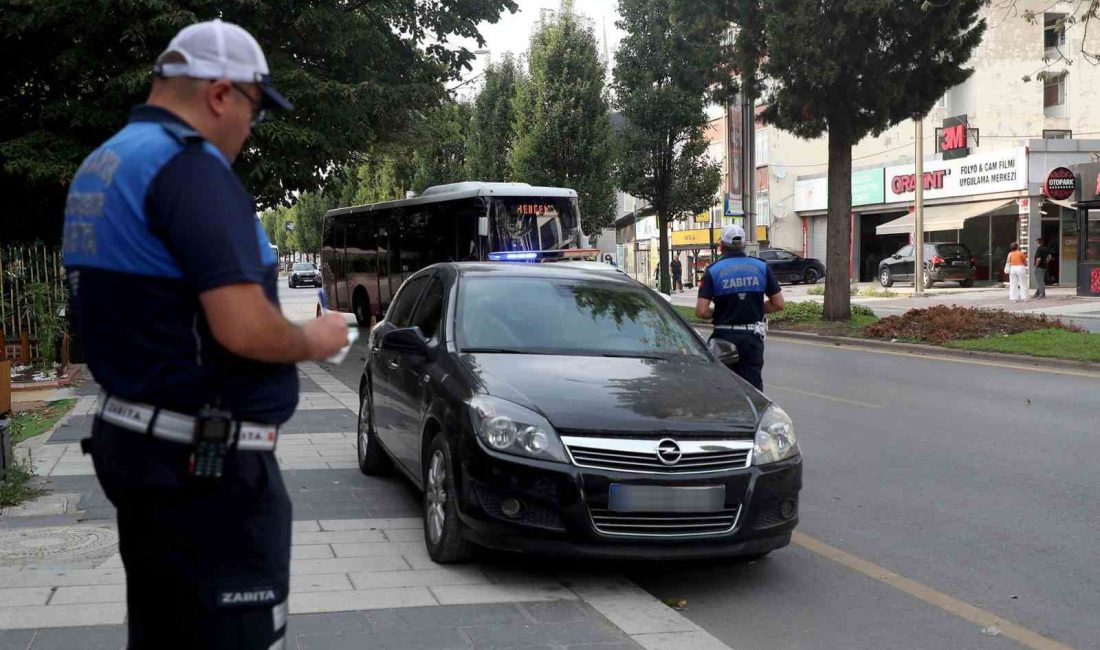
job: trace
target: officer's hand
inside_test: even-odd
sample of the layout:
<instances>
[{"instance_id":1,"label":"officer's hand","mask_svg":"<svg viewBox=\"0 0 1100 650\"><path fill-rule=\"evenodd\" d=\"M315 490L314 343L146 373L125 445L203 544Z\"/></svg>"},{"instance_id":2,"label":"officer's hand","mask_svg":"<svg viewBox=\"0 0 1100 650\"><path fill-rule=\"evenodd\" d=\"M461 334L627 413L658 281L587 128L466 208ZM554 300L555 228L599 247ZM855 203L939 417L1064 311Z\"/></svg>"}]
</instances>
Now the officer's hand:
<instances>
[{"instance_id":1,"label":"officer's hand","mask_svg":"<svg viewBox=\"0 0 1100 650\"><path fill-rule=\"evenodd\" d=\"M313 319L302 327L309 347L310 359L317 360L323 359L333 356L342 348L348 344L348 329L342 314L334 312L326 312L319 318Z\"/></svg>"}]
</instances>

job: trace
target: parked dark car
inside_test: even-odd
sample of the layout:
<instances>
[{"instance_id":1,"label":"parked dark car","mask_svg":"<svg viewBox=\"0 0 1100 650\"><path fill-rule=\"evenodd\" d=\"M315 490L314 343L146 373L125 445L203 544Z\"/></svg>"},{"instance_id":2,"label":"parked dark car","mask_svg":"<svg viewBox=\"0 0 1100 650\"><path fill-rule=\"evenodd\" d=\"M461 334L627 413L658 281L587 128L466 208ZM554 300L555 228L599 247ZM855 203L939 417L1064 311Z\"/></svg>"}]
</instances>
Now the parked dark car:
<instances>
[{"instance_id":1,"label":"parked dark car","mask_svg":"<svg viewBox=\"0 0 1100 650\"><path fill-rule=\"evenodd\" d=\"M925 243L924 248L924 287L931 287L935 282L956 281L963 287L973 287L976 270L976 261L970 250L962 243ZM914 247L906 244L893 255L881 261L878 270L878 277L883 287L891 287L895 281L915 281L914 272L915 264Z\"/></svg>"},{"instance_id":2,"label":"parked dark car","mask_svg":"<svg viewBox=\"0 0 1100 650\"><path fill-rule=\"evenodd\" d=\"M435 264L410 277L368 338L368 359L361 377L357 459L364 474L383 473L395 464L424 494L425 543L433 561L461 562L475 546L533 553L605 557L680 558L714 556L760 556L788 544L797 522L802 459L788 414L724 366L736 349L724 342L707 344L659 295L615 270L560 264L466 263Z\"/></svg>"},{"instance_id":3,"label":"parked dark car","mask_svg":"<svg viewBox=\"0 0 1100 650\"><path fill-rule=\"evenodd\" d=\"M304 285L318 287L322 287L322 276L315 264L306 262L300 262L294 264L288 278L289 289Z\"/></svg>"},{"instance_id":4,"label":"parked dark car","mask_svg":"<svg viewBox=\"0 0 1100 650\"><path fill-rule=\"evenodd\" d=\"M825 265L817 259L802 257L783 249L771 248L759 250L758 257L766 262L779 282L785 282L813 284L825 276Z\"/></svg>"}]
</instances>

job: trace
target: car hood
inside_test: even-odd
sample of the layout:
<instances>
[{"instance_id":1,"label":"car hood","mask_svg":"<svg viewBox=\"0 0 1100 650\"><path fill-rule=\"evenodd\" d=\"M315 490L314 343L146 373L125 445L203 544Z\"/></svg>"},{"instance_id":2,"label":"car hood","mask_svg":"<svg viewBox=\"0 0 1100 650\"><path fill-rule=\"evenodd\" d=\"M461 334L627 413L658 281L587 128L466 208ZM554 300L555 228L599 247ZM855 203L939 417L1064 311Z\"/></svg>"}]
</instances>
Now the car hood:
<instances>
[{"instance_id":1,"label":"car hood","mask_svg":"<svg viewBox=\"0 0 1100 650\"><path fill-rule=\"evenodd\" d=\"M558 430L649 433L658 432L709 432L752 437L759 417L758 411L769 403L766 398L723 366L707 359L683 358L665 360L632 358L479 353L462 355L460 360L477 378L484 393L520 404L539 412Z\"/></svg>"}]
</instances>

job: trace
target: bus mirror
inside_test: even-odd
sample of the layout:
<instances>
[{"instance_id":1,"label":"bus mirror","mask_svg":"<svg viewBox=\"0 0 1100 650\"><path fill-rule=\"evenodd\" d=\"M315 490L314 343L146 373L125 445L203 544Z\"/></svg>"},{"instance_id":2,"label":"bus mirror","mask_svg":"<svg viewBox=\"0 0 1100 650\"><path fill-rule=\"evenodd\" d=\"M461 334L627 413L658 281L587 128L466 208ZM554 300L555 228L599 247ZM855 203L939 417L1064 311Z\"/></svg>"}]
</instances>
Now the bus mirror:
<instances>
[{"instance_id":1,"label":"bus mirror","mask_svg":"<svg viewBox=\"0 0 1100 650\"><path fill-rule=\"evenodd\" d=\"M478 217L478 237L489 237L489 221L488 217Z\"/></svg>"}]
</instances>

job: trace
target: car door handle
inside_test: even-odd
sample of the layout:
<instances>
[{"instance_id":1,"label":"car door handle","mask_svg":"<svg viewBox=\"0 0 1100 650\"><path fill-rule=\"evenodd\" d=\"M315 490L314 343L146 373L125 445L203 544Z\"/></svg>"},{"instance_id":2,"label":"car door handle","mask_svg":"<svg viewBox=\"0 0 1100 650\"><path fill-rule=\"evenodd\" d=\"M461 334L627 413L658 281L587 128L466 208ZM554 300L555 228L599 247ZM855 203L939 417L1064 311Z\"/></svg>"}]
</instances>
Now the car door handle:
<instances>
[{"instance_id":1,"label":"car door handle","mask_svg":"<svg viewBox=\"0 0 1100 650\"><path fill-rule=\"evenodd\" d=\"M391 369L397 369L400 365L398 361L393 359L391 359L387 361L387 366Z\"/></svg>"}]
</instances>

